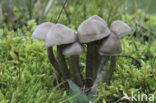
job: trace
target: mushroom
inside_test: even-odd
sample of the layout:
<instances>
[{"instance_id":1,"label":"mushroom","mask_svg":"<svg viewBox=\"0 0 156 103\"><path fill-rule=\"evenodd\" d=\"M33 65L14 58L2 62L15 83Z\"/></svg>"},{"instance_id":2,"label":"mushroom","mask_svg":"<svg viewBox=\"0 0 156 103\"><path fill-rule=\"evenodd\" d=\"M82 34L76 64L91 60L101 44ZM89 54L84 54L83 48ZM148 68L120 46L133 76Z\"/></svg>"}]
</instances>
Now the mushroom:
<instances>
[{"instance_id":1,"label":"mushroom","mask_svg":"<svg viewBox=\"0 0 156 103\"><path fill-rule=\"evenodd\" d=\"M52 26L56 25L55 24L48 22L44 22L46 23L43 23L38 26L37 27L33 33L31 37L32 39L36 39L45 41L47 34Z\"/></svg>"},{"instance_id":2,"label":"mushroom","mask_svg":"<svg viewBox=\"0 0 156 103\"><path fill-rule=\"evenodd\" d=\"M49 31L55 24L48 22L44 22L46 23L43 23L38 26L37 27L33 33L31 37L33 39L41 40L45 41L47 35ZM53 65L59 76L60 78L62 74L61 73L61 69L57 60L55 57L52 49L54 49L52 47L48 47L47 50L48 57L52 65Z\"/></svg>"},{"instance_id":3,"label":"mushroom","mask_svg":"<svg viewBox=\"0 0 156 103\"><path fill-rule=\"evenodd\" d=\"M106 70L109 57L110 56L115 56L120 54L121 52L122 51L120 42L117 36L113 33L112 32L109 36L109 37L103 39L102 43L100 47L99 53L101 54L99 55L102 55L100 66L99 66L96 79L94 82L92 87L91 88L90 94L95 94L97 89L100 82L104 81L104 79L106 75Z\"/></svg>"},{"instance_id":4,"label":"mushroom","mask_svg":"<svg viewBox=\"0 0 156 103\"><path fill-rule=\"evenodd\" d=\"M84 53L84 49L82 45L81 47L81 44L77 42L74 43L69 45L63 49L63 53L64 55L71 56L70 58L71 62L71 64L72 70L71 68L72 72L72 76L76 84L78 84L81 88L83 85L83 80L82 82L83 78L82 80L81 70L79 64L79 56L78 55L82 53Z\"/></svg>"},{"instance_id":5,"label":"mushroom","mask_svg":"<svg viewBox=\"0 0 156 103\"><path fill-rule=\"evenodd\" d=\"M110 30L114 33L120 38L126 35L128 35L132 33L132 30L129 26L129 25L124 22L120 20L115 20L117 21L113 21L110 27Z\"/></svg>"},{"instance_id":6,"label":"mushroom","mask_svg":"<svg viewBox=\"0 0 156 103\"><path fill-rule=\"evenodd\" d=\"M48 47L52 46L57 45L69 44L75 42L76 40L76 38L75 31L74 31L66 26L62 24L55 24L50 30L47 35L45 42L45 46Z\"/></svg>"},{"instance_id":7,"label":"mushroom","mask_svg":"<svg viewBox=\"0 0 156 103\"><path fill-rule=\"evenodd\" d=\"M106 22L100 17L96 15L95 15L82 22L78 28L78 36L81 43L87 43L87 49L86 66L86 87L91 87L91 86L93 82L96 77L97 68L99 64L100 58L98 51L98 41L108 36L109 36L110 32L110 31L107 26Z\"/></svg>"},{"instance_id":8,"label":"mushroom","mask_svg":"<svg viewBox=\"0 0 156 103\"><path fill-rule=\"evenodd\" d=\"M45 46L48 47L54 46L57 45L57 50L58 58L62 72L62 74L65 80L70 79L71 79L71 74L67 67L67 65L64 57L62 53L63 52L63 48L65 44L69 44L75 42L76 40L75 32L71 29L62 24L55 24L50 30L47 35L45 42Z\"/></svg>"},{"instance_id":9,"label":"mushroom","mask_svg":"<svg viewBox=\"0 0 156 103\"><path fill-rule=\"evenodd\" d=\"M76 43L78 42L74 43L70 45L63 49L63 54L65 55L72 56L82 54L84 52L84 48L78 43Z\"/></svg>"},{"instance_id":10,"label":"mushroom","mask_svg":"<svg viewBox=\"0 0 156 103\"><path fill-rule=\"evenodd\" d=\"M58 59L61 67L62 73L63 74L65 79L68 80L66 79L71 79L71 74L67 67L66 61L65 60L64 55L68 55L71 56L72 68L74 74L73 75L75 80L80 80L78 81L74 81L77 83L82 86L82 80L80 75L79 58L77 55L83 52L83 47L79 44L77 40L78 40L77 36L76 35L77 33L71 29L62 24L55 24L50 30L47 35L45 42L45 46L47 47L51 47L52 46L57 45L57 49Z\"/></svg>"},{"instance_id":11,"label":"mushroom","mask_svg":"<svg viewBox=\"0 0 156 103\"><path fill-rule=\"evenodd\" d=\"M132 33L132 30L129 26L129 25L120 20L117 20L113 22L112 23L110 27L110 30L120 38L124 36L128 35ZM111 62L107 77L106 81L108 85L109 83L110 85L110 81L111 79L116 66L116 60L117 60L116 56L112 56L111 58Z\"/></svg>"},{"instance_id":12,"label":"mushroom","mask_svg":"<svg viewBox=\"0 0 156 103\"><path fill-rule=\"evenodd\" d=\"M99 50L100 55L105 55L103 56L102 57L101 62L99 67L96 79L94 82L93 86L91 88L90 94L95 94L99 83L103 81L104 81L105 77L106 77L106 81L108 85L109 84L114 71L116 66L116 60L117 60L116 56L120 54L121 52L122 51L120 42L119 37L123 37L122 36L130 34L132 31L132 30L127 24L120 20L117 20L113 22L110 27L111 33L106 39L104 39ZM109 56L111 56L111 62L110 67L108 71L107 76L106 73L107 64Z\"/></svg>"}]
</instances>

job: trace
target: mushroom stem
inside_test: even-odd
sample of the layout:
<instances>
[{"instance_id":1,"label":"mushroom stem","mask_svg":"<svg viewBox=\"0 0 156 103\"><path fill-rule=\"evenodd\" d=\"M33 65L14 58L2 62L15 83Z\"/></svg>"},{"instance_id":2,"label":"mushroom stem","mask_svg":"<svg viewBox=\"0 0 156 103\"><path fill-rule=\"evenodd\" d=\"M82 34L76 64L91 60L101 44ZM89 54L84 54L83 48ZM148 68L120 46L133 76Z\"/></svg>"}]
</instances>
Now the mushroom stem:
<instances>
[{"instance_id":1,"label":"mushroom stem","mask_svg":"<svg viewBox=\"0 0 156 103\"><path fill-rule=\"evenodd\" d=\"M71 68L72 72L72 77L74 78L74 82L80 86L81 88L83 85L83 81L80 68L79 63L79 56L75 55L76 56L72 56L70 57L71 63L72 70Z\"/></svg>"},{"instance_id":2,"label":"mushroom stem","mask_svg":"<svg viewBox=\"0 0 156 103\"><path fill-rule=\"evenodd\" d=\"M93 87L92 85L91 90L89 94L90 95L95 94L97 90L98 86L100 82L104 81L104 78L106 74L106 70L109 57L110 56L102 56L100 64L98 70L97 74L96 79L94 82Z\"/></svg>"},{"instance_id":3,"label":"mushroom stem","mask_svg":"<svg viewBox=\"0 0 156 103\"><path fill-rule=\"evenodd\" d=\"M63 45L59 45L61 46L57 46L57 50L58 58L61 69L62 74L64 79L66 80L71 79L71 74L67 67L67 65L64 57L62 53L63 49Z\"/></svg>"},{"instance_id":4,"label":"mushroom stem","mask_svg":"<svg viewBox=\"0 0 156 103\"><path fill-rule=\"evenodd\" d=\"M85 84L87 88L90 88L92 85L94 80L95 80L97 72L98 68L97 70L99 63L99 56L100 58L98 51L98 49L95 43L97 42L90 42L92 43L88 43L87 46L87 51L86 66L86 84Z\"/></svg>"},{"instance_id":5,"label":"mushroom stem","mask_svg":"<svg viewBox=\"0 0 156 103\"><path fill-rule=\"evenodd\" d=\"M97 42L94 43L94 47L93 56L94 54L93 63L93 68L94 66L93 71L93 82L96 78L96 76L100 62L99 48L97 45Z\"/></svg>"},{"instance_id":6,"label":"mushroom stem","mask_svg":"<svg viewBox=\"0 0 156 103\"><path fill-rule=\"evenodd\" d=\"M114 70L115 72L117 58L116 56L112 56L111 58L111 62L110 67L108 71L106 82L109 86Z\"/></svg>"},{"instance_id":7,"label":"mushroom stem","mask_svg":"<svg viewBox=\"0 0 156 103\"><path fill-rule=\"evenodd\" d=\"M52 47L48 47L47 50L48 57L51 64L52 64L59 76L60 78L62 74L61 73L60 67L58 62L54 55L53 50L53 48Z\"/></svg>"}]
</instances>

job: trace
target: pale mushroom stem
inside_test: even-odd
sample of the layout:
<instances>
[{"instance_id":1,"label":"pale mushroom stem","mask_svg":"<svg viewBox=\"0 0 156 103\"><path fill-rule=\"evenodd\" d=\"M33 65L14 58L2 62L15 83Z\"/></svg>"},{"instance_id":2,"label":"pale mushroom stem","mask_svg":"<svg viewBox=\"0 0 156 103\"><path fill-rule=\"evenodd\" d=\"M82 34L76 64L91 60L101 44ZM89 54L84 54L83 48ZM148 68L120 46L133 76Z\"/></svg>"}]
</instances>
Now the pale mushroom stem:
<instances>
[{"instance_id":1,"label":"pale mushroom stem","mask_svg":"<svg viewBox=\"0 0 156 103\"><path fill-rule=\"evenodd\" d=\"M97 70L97 68L99 64L99 56L100 58L98 51L98 49L96 45L96 42L90 42L92 43L88 43L87 46L87 51L86 66L86 83L85 84L87 88L90 88L92 85L94 80L95 80L98 68Z\"/></svg>"},{"instance_id":2,"label":"pale mushroom stem","mask_svg":"<svg viewBox=\"0 0 156 103\"><path fill-rule=\"evenodd\" d=\"M92 88L91 86L91 90L89 94L90 95L95 94L97 92L98 86L100 82L104 81L104 77L106 76L107 62L108 63L109 56L102 56L100 64L98 70L97 74L96 79L94 82Z\"/></svg>"},{"instance_id":3,"label":"pale mushroom stem","mask_svg":"<svg viewBox=\"0 0 156 103\"><path fill-rule=\"evenodd\" d=\"M112 56L111 58L111 62L110 67L108 71L106 82L109 86L114 70L115 72L117 58L116 56Z\"/></svg>"},{"instance_id":4,"label":"pale mushroom stem","mask_svg":"<svg viewBox=\"0 0 156 103\"><path fill-rule=\"evenodd\" d=\"M62 53L63 49L63 45L59 45L61 46L57 46L57 49L58 59L61 69L62 74L65 80L71 79L71 74L67 67L67 65L64 57Z\"/></svg>"},{"instance_id":5,"label":"pale mushroom stem","mask_svg":"<svg viewBox=\"0 0 156 103\"><path fill-rule=\"evenodd\" d=\"M50 62L54 67L59 76L60 78L62 74L61 75L61 70L58 62L53 53L53 48L52 47L48 47L47 50L48 57Z\"/></svg>"},{"instance_id":6,"label":"pale mushroom stem","mask_svg":"<svg viewBox=\"0 0 156 103\"><path fill-rule=\"evenodd\" d=\"M81 88L83 85L83 81L80 68L79 63L79 56L75 55L76 56L71 56L70 59L71 59L71 63L72 69L71 68L72 72L72 77L74 78L74 82L80 86Z\"/></svg>"}]
</instances>

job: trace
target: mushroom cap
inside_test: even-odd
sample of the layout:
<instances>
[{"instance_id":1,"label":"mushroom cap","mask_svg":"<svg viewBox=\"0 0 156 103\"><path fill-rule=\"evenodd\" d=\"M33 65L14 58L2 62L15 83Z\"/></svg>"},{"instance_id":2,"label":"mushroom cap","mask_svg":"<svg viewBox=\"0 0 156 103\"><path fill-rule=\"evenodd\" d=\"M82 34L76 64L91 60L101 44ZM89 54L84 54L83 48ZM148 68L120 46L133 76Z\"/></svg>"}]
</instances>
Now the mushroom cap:
<instances>
[{"instance_id":1,"label":"mushroom cap","mask_svg":"<svg viewBox=\"0 0 156 103\"><path fill-rule=\"evenodd\" d=\"M77 55L84 53L84 49L82 45L81 47L81 44L77 42L74 43L68 46L63 49L63 54L66 55L70 56Z\"/></svg>"},{"instance_id":2,"label":"mushroom cap","mask_svg":"<svg viewBox=\"0 0 156 103\"><path fill-rule=\"evenodd\" d=\"M78 28L78 36L81 43L85 43L94 41L99 40L103 38L108 36L110 33L110 31L108 27L107 26L106 22L100 17L96 15L93 16L82 22Z\"/></svg>"},{"instance_id":3,"label":"mushroom cap","mask_svg":"<svg viewBox=\"0 0 156 103\"><path fill-rule=\"evenodd\" d=\"M55 26L55 24L48 22L44 22L46 23L43 23L38 26L37 27L33 33L31 37L32 39L36 39L45 41L47 35L50 29L54 24Z\"/></svg>"},{"instance_id":4,"label":"mushroom cap","mask_svg":"<svg viewBox=\"0 0 156 103\"><path fill-rule=\"evenodd\" d=\"M59 45L72 43L76 41L76 35L75 31L74 31L66 26L62 24L55 24L50 30L47 35L45 42L45 46L48 47L56 45Z\"/></svg>"},{"instance_id":5,"label":"mushroom cap","mask_svg":"<svg viewBox=\"0 0 156 103\"><path fill-rule=\"evenodd\" d=\"M117 35L119 36L117 37L121 37L132 33L132 30L129 26L129 25L120 20L115 20L117 21L113 21L110 27L110 30L116 34Z\"/></svg>"},{"instance_id":6,"label":"mushroom cap","mask_svg":"<svg viewBox=\"0 0 156 103\"><path fill-rule=\"evenodd\" d=\"M108 55L112 56L115 55L119 55L120 54L122 50L119 38L117 37L118 36L113 33L112 33L108 36L110 37L105 38L102 42L101 47L100 45L100 50L99 51L100 55Z\"/></svg>"}]
</instances>

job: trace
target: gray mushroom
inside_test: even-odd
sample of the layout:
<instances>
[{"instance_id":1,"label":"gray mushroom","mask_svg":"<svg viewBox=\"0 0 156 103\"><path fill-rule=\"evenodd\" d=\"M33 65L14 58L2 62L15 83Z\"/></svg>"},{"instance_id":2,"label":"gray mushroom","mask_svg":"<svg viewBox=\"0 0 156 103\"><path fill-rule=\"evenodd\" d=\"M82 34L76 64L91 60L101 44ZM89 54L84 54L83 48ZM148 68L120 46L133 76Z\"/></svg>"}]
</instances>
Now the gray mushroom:
<instances>
[{"instance_id":1,"label":"gray mushroom","mask_svg":"<svg viewBox=\"0 0 156 103\"><path fill-rule=\"evenodd\" d=\"M67 66L64 56L62 52L63 52L63 49L65 44L69 44L75 42L76 40L75 32L73 30L62 24L55 24L50 30L47 35L45 42L45 46L47 47L51 47L57 45L57 48L58 60L60 64L62 74L64 78L64 79L68 80L66 79L71 79L71 74L67 67Z\"/></svg>"},{"instance_id":2,"label":"gray mushroom","mask_svg":"<svg viewBox=\"0 0 156 103\"><path fill-rule=\"evenodd\" d=\"M107 27L107 25L105 21L100 17L96 15L94 16L92 16L83 22L82 22L78 28L78 36L80 40L81 43L86 43L102 39L102 38L107 37L110 33L110 31Z\"/></svg>"},{"instance_id":3,"label":"gray mushroom","mask_svg":"<svg viewBox=\"0 0 156 103\"><path fill-rule=\"evenodd\" d=\"M76 42L72 44L71 44L63 49L63 54L68 56L72 56L77 55L84 53L84 49L83 46L80 46L82 45L77 42Z\"/></svg>"},{"instance_id":4,"label":"gray mushroom","mask_svg":"<svg viewBox=\"0 0 156 103\"><path fill-rule=\"evenodd\" d=\"M107 26L106 22L100 17L96 15L94 16L93 16L89 18L83 22L82 22L78 28L78 36L81 43L87 43L87 49L86 66L86 87L90 88L93 82L96 77L97 68L99 64L100 58L98 51L99 47L98 46L98 41L108 36L109 36L110 32L110 31Z\"/></svg>"},{"instance_id":5,"label":"gray mushroom","mask_svg":"<svg viewBox=\"0 0 156 103\"><path fill-rule=\"evenodd\" d=\"M119 52L120 54L122 50L121 47L120 41L118 37L117 38L117 34L116 36L112 31L111 34L108 36L110 37L108 37L103 40L99 50L100 55L110 56L114 56L119 54Z\"/></svg>"},{"instance_id":6,"label":"gray mushroom","mask_svg":"<svg viewBox=\"0 0 156 103\"><path fill-rule=\"evenodd\" d=\"M117 20L113 22L110 27L111 31L114 33L120 38L124 36L128 35L132 33L132 30L129 26L129 25L120 20ZM110 84L110 81L111 79L116 66L117 57L115 56L111 56L111 62L110 66L106 80L107 84Z\"/></svg>"},{"instance_id":7,"label":"gray mushroom","mask_svg":"<svg viewBox=\"0 0 156 103\"><path fill-rule=\"evenodd\" d=\"M71 68L72 76L74 80L75 83L81 87L83 86L83 79L81 73L81 69L79 63L79 56L77 55L84 53L84 49L82 45L81 47L81 44L77 42L76 42L72 44L70 44L66 47L63 49L63 54L69 56L70 56L71 64Z\"/></svg>"},{"instance_id":8,"label":"gray mushroom","mask_svg":"<svg viewBox=\"0 0 156 103\"><path fill-rule=\"evenodd\" d=\"M120 42L117 36L113 33L112 33L108 36L110 37L105 38L102 42L101 46L100 47L100 48L99 52L101 56L102 55L100 66L99 66L96 79L94 82L93 86L91 88L90 94L95 94L97 89L100 82L104 81L104 79L106 75L106 70L109 57L110 56L115 56L120 54L121 52L122 51Z\"/></svg>"},{"instance_id":9,"label":"gray mushroom","mask_svg":"<svg viewBox=\"0 0 156 103\"><path fill-rule=\"evenodd\" d=\"M52 26L56 25L50 22L46 22L44 23L43 23L38 26L37 27L33 33L31 37L33 39L41 40L45 41L47 35L49 31L52 27ZM61 74L61 69L57 60L55 57L52 49L54 49L52 47L48 47L47 50L48 57L50 62L54 67L60 77L61 77L62 73Z\"/></svg>"},{"instance_id":10,"label":"gray mushroom","mask_svg":"<svg viewBox=\"0 0 156 103\"><path fill-rule=\"evenodd\" d=\"M119 37L124 37L122 36L127 35L131 33L132 31L132 30L127 24L120 20L117 20L113 22L110 27L111 33L108 38L104 39L99 50L100 55L103 55L101 61L98 71L96 79L94 82L93 86L91 88L90 94L95 94L98 87L98 84L106 79L107 84L109 84L114 71L116 66L116 60L117 60L116 56L120 54L121 52L122 51L120 42ZM107 74L106 76L106 71L107 63L110 55L111 57L111 62L110 67Z\"/></svg>"},{"instance_id":11,"label":"gray mushroom","mask_svg":"<svg viewBox=\"0 0 156 103\"><path fill-rule=\"evenodd\" d=\"M57 45L57 49L58 59L62 70L62 74L63 74L65 79L68 80L66 79L71 79L73 77L75 81L73 82L75 82L80 86L82 86L83 82L82 81L80 70L79 62L79 58L78 54L83 53L83 48L77 41L78 38L77 37L76 32L66 26L62 24L55 24L50 30L47 35L45 42L45 46L47 47L51 47L52 46ZM73 76L70 72L67 67L66 61L65 60L64 55L66 55L71 56L72 68L71 70L73 70Z\"/></svg>"},{"instance_id":12,"label":"gray mushroom","mask_svg":"<svg viewBox=\"0 0 156 103\"><path fill-rule=\"evenodd\" d=\"M128 35L132 33L132 30L129 26L129 25L124 22L120 20L115 20L117 21L113 21L110 27L110 30L114 33L119 37L124 37L122 36Z\"/></svg>"},{"instance_id":13,"label":"gray mushroom","mask_svg":"<svg viewBox=\"0 0 156 103\"><path fill-rule=\"evenodd\" d=\"M66 26L62 24L55 24L49 31L46 38L45 42L45 46L48 47L50 47L56 45L61 45L68 44L72 43L76 41L76 38L75 31L74 31Z\"/></svg>"},{"instance_id":14,"label":"gray mushroom","mask_svg":"<svg viewBox=\"0 0 156 103\"><path fill-rule=\"evenodd\" d=\"M46 22L44 23L43 23L36 27L36 28L33 33L31 37L33 39L41 40L45 41L47 35L50 29L51 27L52 29L52 26L56 25L50 22Z\"/></svg>"}]
</instances>

